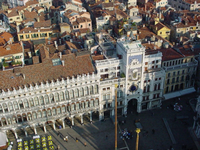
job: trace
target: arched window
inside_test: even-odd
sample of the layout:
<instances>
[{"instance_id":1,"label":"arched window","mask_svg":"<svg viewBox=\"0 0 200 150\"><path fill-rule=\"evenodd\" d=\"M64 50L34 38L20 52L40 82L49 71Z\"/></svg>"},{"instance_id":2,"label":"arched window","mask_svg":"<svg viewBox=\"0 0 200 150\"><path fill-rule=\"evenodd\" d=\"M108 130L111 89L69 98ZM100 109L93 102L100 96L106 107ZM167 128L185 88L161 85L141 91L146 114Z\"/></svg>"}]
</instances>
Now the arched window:
<instances>
[{"instance_id":1,"label":"arched window","mask_svg":"<svg viewBox=\"0 0 200 150\"><path fill-rule=\"evenodd\" d=\"M89 95L89 91L88 87L85 87L85 95Z\"/></svg>"},{"instance_id":2,"label":"arched window","mask_svg":"<svg viewBox=\"0 0 200 150\"><path fill-rule=\"evenodd\" d=\"M16 122L16 117L14 115L12 118L12 122L13 124L18 122Z\"/></svg>"},{"instance_id":3,"label":"arched window","mask_svg":"<svg viewBox=\"0 0 200 150\"><path fill-rule=\"evenodd\" d=\"M61 114L61 108L59 107L57 107L57 114Z\"/></svg>"},{"instance_id":4,"label":"arched window","mask_svg":"<svg viewBox=\"0 0 200 150\"><path fill-rule=\"evenodd\" d=\"M93 87L94 86L90 86L90 94L94 94Z\"/></svg>"},{"instance_id":5,"label":"arched window","mask_svg":"<svg viewBox=\"0 0 200 150\"><path fill-rule=\"evenodd\" d=\"M34 107L34 103L33 98L30 98L29 101L31 107Z\"/></svg>"},{"instance_id":6,"label":"arched window","mask_svg":"<svg viewBox=\"0 0 200 150\"><path fill-rule=\"evenodd\" d=\"M3 103L4 112L8 112L8 108L6 103Z\"/></svg>"},{"instance_id":7,"label":"arched window","mask_svg":"<svg viewBox=\"0 0 200 150\"><path fill-rule=\"evenodd\" d=\"M24 106L22 100L20 100L19 103L20 109L24 109Z\"/></svg>"},{"instance_id":8,"label":"arched window","mask_svg":"<svg viewBox=\"0 0 200 150\"><path fill-rule=\"evenodd\" d=\"M40 105L44 105L44 100L43 96L40 96Z\"/></svg>"},{"instance_id":9,"label":"arched window","mask_svg":"<svg viewBox=\"0 0 200 150\"><path fill-rule=\"evenodd\" d=\"M58 93L55 93L55 102L58 102L59 101L59 97Z\"/></svg>"},{"instance_id":10,"label":"arched window","mask_svg":"<svg viewBox=\"0 0 200 150\"><path fill-rule=\"evenodd\" d=\"M52 110L52 114L53 116L56 115L56 109L54 107Z\"/></svg>"},{"instance_id":11,"label":"arched window","mask_svg":"<svg viewBox=\"0 0 200 150\"><path fill-rule=\"evenodd\" d=\"M90 107L93 107L94 105L94 101L92 99L90 102Z\"/></svg>"},{"instance_id":12,"label":"arched window","mask_svg":"<svg viewBox=\"0 0 200 150\"><path fill-rule=\"evenodd\" d=\"M28 116L28 120L32 120L32 117L30 113L28 113L27 118Z\"/></svg>"},{"instance_id":13,"label":"arched window","mask_svg":"<svg viewBox=\"0 0 200 150\"><path fill-rule=\"evenodd\" d=\"M81 102L81 106L84 110L85 107L85 103L83 102Z\"/></svg>"},{"instance_id":14,"label":"arched window","mask_svg":"<svg viewBox=\"0 0 200 150\"><path fill-rule=\"evenodd\" d=\"M96 94L98 93L98 85L95 85L94 88L95 95Z\"/></svg>"},{"instance_id":15,"label":"arched window","mask_svg":"<svg viewBox=\"0 0 200 150\"><path fill-rule=\"evenodd\" d=\"M3 110L1 104L0 107L0 113L3 113Z\"/></svg>"},{"instance_id":16,"label":"arched window","mask_svg":"<svg viewBox=\"0 0 200 150\"><path fill-rule=\"evenodd\" d=\"M66 99L69 99L69 92L67 91L65 91Z\"/></svg>"},{"instance_id":17,"label":"arched window","mask_svg":"<svg viewBox=\"0 0 200 150\"><path fill-rule=\"evenodd\" d=\"M80 88L80 96L84 96L84 89L82 88Z\"/></svg>"},{"instance_id":18,"label":"arched window","mask_svg":"<svg viewBox=\"0 0 200 150\"><path fill-rule=\"evenodd\" d=\"M36 112L33 112L32 114L32 118L35 119L37 118Z\"/></svg>"},{"instance_id":19,"label":"arched window","mask_svg":"<svg viewBox=\"0 0 200 150\"><path fill-rule=\"evenodd\" d=\"M67 111L71 111L71 106L69 104L67 107Z\"/></svg>"},{"instance_id":20,"label":"arched window","mask_svg":"<svg viewBox=\"0 0 200 150\"><path fill-rule=\"evenodd\" d=\"M78 103L76 103L76 110L79 110L80 108L80 104Z\"/></svg>"},{"instance_id":21,"label":"arched window","mask_svg":"<svg viewBox=\"0 0 200 150\"><path fill-rule=\"evenodd\" d=\"M15 101L13 102L15 110L19 110L18 103Z\"/></svg>"},{"instance_id":22,"label":"arched window","mask_svg":"<svg viewBox=\"0 0 200 150\"><path fill-rule=\"evenodd\" d=\"M42 116L43 118L48 116L47 115L47 114L45 110L42 111Z\"/></svg>"},{"instance_id":23,"label":"arched window","mask_svg":"<svg viewBox=\"0 0 200 150\"><path fill-rule=\"evenodd\" d=\"M13 111L13 106L11 102L9 102L8 105L10 111Z\"/></svg>"},{"instance_id":24,"label":"arched window","mask_svg":"<svg viewBox=\"0 0 200 150\"><path fill-rule=\"evenodd\" d=\"M62 113L65 113L66 111L66 110L65 106L62 106Z\"/></svg>"},{"instance_id":25,"label":"arched window","mask_svg":"<svg viewBox=\"0 0 200 150\"><path fill-rule=\"evenodd\" d=\"M47 104L49 104L49 100L48 95L45 95L44 97L46 105Z\"/></svg>"},{"instance_id":26,"label":"arched window","mask_svg":"<svg viewBox=\"0 0 200 150\"><path fill-rule=\"evenodd\" d=\"M49 116L53 115L51 113L51 109L48 109L47 111L47 115Z\"/></svg>"},{"instance_id":27,"label":"arched window","mask_svg":"<svg viewBox=\"0 0 200 150\"><path fill-rule=\"evenodd\" d=\"M41 111L38 111L37 114L37 118L41 118L42 116L42 115Z\"/></svg>"},{"instance_id":28,"label":"arched window","mask_svg":"<svg viewBox=\"0 0 200 150\"><path fill-rule=\"evenodd\" d=\"M38 106L39 105L39 101L37 97L34 98L35 104L35 106Z\"/></svg>"},{"instance_id":29,"label":"arched window","mask_svg":"<svg viewBox=\"0 0 200 150\"><path fill-rule=\"evenodd\" d=\"M60 100L63 101L64 101L64 93L62 92L60 92Z\"/></svg>"},{"instance_id":30,"label":"arched window","mask_svg":"<svg viewBox=\"0 0 200 150\"><path fill-rule=\"evenodd\" d=\"M26 100L25 98L24 103L25 108L29 108L29 104L27 98Z\"/></svg>"},{"instance_id":31,"label":"arched window","mask_svg":"<svg viewBox=\"0 0 200 150\"><path fill-rule=\"evenodd\" d=\"M11 123L11 118L7 118L7 122L9 126Z\"/></svg>"},{"instance_id":32,"label":"arched window","mask_svg":"<svg viewBox=\"0 0 200 150\"><path fill-rule=\"evenodd\" d=\"M73 103L71 106L71 111L74 111L74 107L75 107Z\"/></svg>"},{"instance_id":33,"label":"arched window","mask_svg":"<svg viewBox=\"0 0 200 150\"><path fill-rule=\"evenodd\" d=\"M77 89L75 89L75 97L79 97L79 90Z\"/></svg>"},{"instance_id":34,"label":"arched window","mask_svg":"<svg viewBox=\"0 0 200 150\"><path fill-rule=\"evenodd\" d=\"M89 106L89 101L86 101L85 104L85 108L88 108Z\"/></svg>"},{"instance_id":35,"label":"arched window","mask_svg":"<svg viewBox=\"0 0 200 150\"><path fill-rule=\"evenodd\" d=\"M97 98L95 101L95 106L98 106L99 105L98 101L99 102Z\"/></svg>"},{"instance_id":36,"label":"arched window","mask_svg":"<svg viewBox=\"0 0 200 150\"><path fill-rule=\"evenodd\" d=\"M72 89L70 92L70 97L73 98L74 98L74 91Z\"/></svg>"},{"instance_id":37,"label":"arched window","mask_svg":"<svg viewBox=\"0 0 200 150\"><path fill-rule=\"evenodd\" d=\"M51 103L55 102L54 99L54 95L52 94L50 94L50 101Z\"/></svg>"}]
</instances>

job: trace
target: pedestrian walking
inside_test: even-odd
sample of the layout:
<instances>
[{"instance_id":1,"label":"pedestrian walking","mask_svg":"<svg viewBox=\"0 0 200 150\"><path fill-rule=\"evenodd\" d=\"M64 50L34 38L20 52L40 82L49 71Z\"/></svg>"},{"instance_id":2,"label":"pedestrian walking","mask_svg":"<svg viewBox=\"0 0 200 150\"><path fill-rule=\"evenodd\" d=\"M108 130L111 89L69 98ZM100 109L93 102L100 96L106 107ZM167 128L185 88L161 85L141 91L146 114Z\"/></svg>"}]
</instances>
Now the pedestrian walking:
<instances>
[{"instance_id":1,"label":"pedestrian walking","mask_svg":"<svg viewBox=\"0 0 200 150\"><path fill-rule=\"evenodd\" d=\"M78 142L78 138L76 136L76 142Z\"/></svg>"},{"instance_id":2,"label":"pedestrian walking","mask_svg":"<svg viewBox=\"0 0 200 150\"><path fill-rule=\"evenodd\" d=\"M155 129L152 129L152 134L155 134Z\"/></svg>"},{"instance_id":3,"label":"pedestrian walking","mask_svg":"<svg viewBox=\"0 0 200 150\"><path fill-rule=\"evenodd\" d=\"M87 145L85 141L84 145L86 148Z\"/></svg>"},{"instance_id":4,"label":"pedestrian walking","mask_svg":"<svg viewBox=\"0 0 200 150\"><path fill-rule=\"evenodd\" d=\"M59 134L61 133L57 132L57 136L59 136Z\"/></svg>"}]
</instances>

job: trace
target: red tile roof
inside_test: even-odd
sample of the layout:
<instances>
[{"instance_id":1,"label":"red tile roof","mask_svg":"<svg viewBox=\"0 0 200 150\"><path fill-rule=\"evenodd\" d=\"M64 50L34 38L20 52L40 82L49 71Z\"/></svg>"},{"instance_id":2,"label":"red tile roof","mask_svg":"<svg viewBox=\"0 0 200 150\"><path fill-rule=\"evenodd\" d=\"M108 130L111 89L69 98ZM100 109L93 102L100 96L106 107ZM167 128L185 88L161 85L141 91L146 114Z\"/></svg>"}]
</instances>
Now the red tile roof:
<instances>
[{"instance_id":1,"label":"red tile roof","mask_svg":"<svg viewBox=\"0 0 200 150\"><path fill-rule=\"evenodd\" d=\"M24 75L22 76L16 76L15 71L16 70L12 70L0 71L0 89L4 89L5 91L8 87L11 91L12 89L10 88L15 87L17 90L19 85L21 87L24 85L29 86L30 84L34 84L48 81L50 82L53 80L61 79L62 78L67 79L65 78L83 74L91 73L95 71L92 62L90 55L75 56L75 54L71 53L73 54L64 55L63 54L62 59L64 62L64 67L63 65L53 66L52 61L52 59L48 59L48 58L42 63L31 65L25 66L22 68L18 68L18 73L20 73Z\"/></svg>"},{"instance_id":2,"label":"red tile roof","mask_svg":"<svg viewBox=\"0 0 200 150\"><path fill-rule=\"evenodd\" d=\"M172 48L167 48L169 49L161 49L158 51L162 52L163 56L162 57L162 61L166 61L176 59L183 58L184 56L176 51Z\"/></svg>"},{"instance_id":3,"label":"red tile roof","mask_svg":"<svg viewBox=\"0 0 200 150\"><path fill-rule=\"evenodd\" d=\"M5 46L0 46L0 56L12 55L13 54L22 53L23 52L22 47L20 43L12 43L14 44L9 44Z\"/></svg>"},{"instance_id":4,"label":"red tile roof","mask_svg":"<svg viewBox=\"0 0 200 150\"><path fill-rule=\"evenodd\" d=\"M7 43L10 39L10 38L14 38L13 37L10 33L6 32L2 32L4 33L0 33L0 46L2 46Z\"/></svg>"}]
</instances>

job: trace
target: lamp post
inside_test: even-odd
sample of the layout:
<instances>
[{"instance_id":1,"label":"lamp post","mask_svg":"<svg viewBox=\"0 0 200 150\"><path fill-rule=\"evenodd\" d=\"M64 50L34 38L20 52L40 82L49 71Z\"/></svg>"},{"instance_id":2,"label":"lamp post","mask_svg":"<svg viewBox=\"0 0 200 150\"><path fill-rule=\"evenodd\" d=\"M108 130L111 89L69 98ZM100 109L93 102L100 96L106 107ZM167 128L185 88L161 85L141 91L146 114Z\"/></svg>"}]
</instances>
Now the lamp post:
<instances>
[{"instance_id":1,"label":"lamp post","mask_svg":"<svg viewBox=\"0 0 200 150\"><path fill-rule=\"evenodd\" d=\"M135 130L137 134L136 141L136 150L138 150L139 138L140 128L136 128L136 130Z\"/></svg>"},{"instance_id":2,"label":"lamp post","mask_svg":"<svg viewBox=\"0 0 200 150\"><path fill-rule=\"evenodd\" d=\"M117 150L117 86L118 86L116 83L115 88L115 150Z\"/></svg>"}]
</instances>

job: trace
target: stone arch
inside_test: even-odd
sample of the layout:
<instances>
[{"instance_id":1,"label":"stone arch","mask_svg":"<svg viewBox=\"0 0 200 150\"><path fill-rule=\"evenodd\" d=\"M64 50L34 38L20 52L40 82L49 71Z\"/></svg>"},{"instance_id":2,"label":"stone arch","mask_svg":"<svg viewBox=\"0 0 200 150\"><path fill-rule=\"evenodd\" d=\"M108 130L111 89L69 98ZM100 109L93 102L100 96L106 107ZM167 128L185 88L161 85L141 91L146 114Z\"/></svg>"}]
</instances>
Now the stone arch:
<instances>
[{"instance_id":1,"label":"stone arch","mask_svg":"<svg viewBox=\"0 0 200 150\"><path fill-rule=\"evenodd\" d=\"M52 109L52 114L54 117L57 113L56 112L56 108L54 106Z\"/></svg>"},{"instance_id":2,"label":"stone arch","mask_svg":"<svg viewBox=\"0 0 200 150\"><path fill-rule=\"evenodd\" d=\"M60 101L64 101L65 100L64 96L64 92L62 90L60 93Z\"/></svg>"},{"instance_id":3,"label":"stone arch","mask_svg":"<svg viewBox=\"0 0 200 150\"><path fill-rule=\"evenodd\" d=\"M24 112L22 115L22 117L23 121L27 121L27 116Z\"/></svg>"},{"instance_id":4,"label":"stone arch","mask_svg":"<svg viewBox=\"0 0 200 150\"><path fill-rule=\"evenodd\" d=\"M97 97L95 100L95 104L93 105L98 106L99 104L99 99Z\"/></svg>"},{"instance_id":5,"label":"stone arch","mask_svg":"<svg viewBox=\"0 0 200 150\"><path fill-rule=\"evenodd\" d=\"M42 115L43 119L45 117L47 117L47 112L44 108L42 111Z\"/></svg>"},{"instance_id":6,"label":"stone arch","mask_svg":"<svg viewBox=\"0 0 200 150\"><path fill-rule=\"evenodd\" d=\"M42 118L42 114L41 110L38 110L37 113L37 118Z\"/></svg>"},{"instance_id":7,"label":"stone arch","mask_svg":"<svg viewBox=\"0 0 200 150\"><path fill-rule=\"evenodd\" d=\"M13 108L13 104L10 102L8 103L9 111L13 111L14 109Z\"/></svg>"},{"instance_id":8,"label":"stone arch","mask_svg":"<svg viewBox=\"0 0 200 150\"><path fill-rule=\"evenodd\" d=\"M138 112L138 99L136 98L132 98L128 100L127 103L128 104L127 109L127 113L131 113L134 112L134 113Z\"/></svg>"},{"instance_id":9,"label":"stone arch","mask_svg":"<svg viewBox=\"0 0 200 150\"><path fill-rule=\"evenodd\" d=\"M76 101L75 110L79 110L80 108L80 104L81 103L77 102Z\"/></svg>"},{"instance_id":10,"label":"stone arch","mask_svg":"<svg viewBox=\"0 0 200 150\"><path fill-rule=\"evenodd\" d=\"M79 97L79 89L77 87L75 90L75 97Z\"/></svg>"},{"instance_id":11,"label":"stone arch","mask_svg":"<svg viewBox=\"0 0 200 150\"><path fill-rule=\"evenodd\" d=\"M34 110L34 112L32 112L32 116L33 120L36 119L37 119L37 114Z\"/></svg>"},{"instance_id":12,"label":"stone arch","mask_svg":"<svg viewBox=\"0 0 200 150\"><path fill-rule=\"evenodd\" d=\"M71 105L69 103L67 106L67 111L69 111L70 113L71 109Z\"/></svg>"},{"instance_id":13,"label":"stone arch","mask_svg":"<svg viewBox=\"0 0 200 150\"><path fill-rule=\"evenodd\" d=\"M69 99L69 91L67 89L65 92L66 99Z\"/></svg>"},{"instance_id":14,"label":"stone arch","mask_svg":"<svg viewBox=\"0 0 200 150\"><path fill-rule=\"evenodd\" d=\"M28 120L32 120L32 115L29 111L27 114L27 118Z\"/></svg>"},{"instance_id":15,"label":"stone arch","mask_svg":"<svg viewBox=\"0 0 200 150\"><path fill-rule=\"evenodd\" d=\"M81 87L79 93L80 91L80 96L84 96L84 91L83 87Z\"/></svg>"},{"instance_id":16,"label":"stone arch","mask_svg":"<svg viewBox=\"0 0 200 150\"><path fill-rule=\"evenodd\" d=\"M47 110L47 114L48 116L52 116L52 113L51 108L48 108Z\"/></svg>"},{"instance_id":17,"label":"stone arch","mask_svg":"<svg viewBox=\"0 0 200 150\"><path fill-rule=\"evenodd\" d=\"M34 97L34 100L35 106L39 106L39 101L38 97Z\"/></svg>"},{"instance_id":18,"label":"stone arch","mask_svg":"<svg viewBox=\"0 0 200 150\"><path fill-rule=\"evenodd\" d=\"M89 95L89 89L86 85L85 90L85 95Z\"/></svg>"},{"instance_id":19,"label":"stone arch","mask_svg":"<svg viewBox=\"0 0 200 150\"><path fill-rule=\"evenodd\" d=\"M57 93L54 94L55 102L61 101L59 99L59 94Z\"/></svg>"},{"instance_id":20,"label":"stone arch","mask_svg":"<svg viewBox=\"0 0 200 150\"><path fill-rule=\"evenodd\" d=\"M40 105L45 105L44 99L42 95L41 97L40 95L39 100Z\"/></svg>"},{"instance_id":21,"label":"stone arch","mask_svg":"<svg viewBox=\"0 0 200 150\"><path fill-rule=\"evenodd\" d=\"M24 106L25 108L29 108L29 104L27 99L24 99Z\"/></svg>"},{"instance_id":22,"label":"stone arch","mask_svg":"<svg viewBox=\"0 0 200 150\"><path fill-rule=\"evenodd\" d=\"M74 90L72 88L70 91L70 98L74 98Z\"/></svg>"},{"instance_id":23,"label":"stone arch","mask_svg":"<svg viewBox=\"0 0 200 150\"><path fill-rule=\"evenodd\" d=\"M12 117L12 124L18 123L17 122L17 118L14 114Z\"/></svg>"},{"instance_id":24,"label":"stone arch","mask_svg":"<svg viewBox=\"0 0 200 150\"><path fill-rule=\"evenodd\" d=\"M5 117L3 117L2 119L1 117L1 121L3 126L7 125L7 122Z\"/></svg>"},{"instance_id":25,"label":"stone arch","mask_svg":"<svg viewBox=\"0 0 200 150\"><path fill-rule=\"evenodd\" d=\"M75 104L73 102L71 105L71 109L69 110L74 111L75 109Z\"/></svg>"},{"instance_id":26,"label":"stone arch","mask_svg":"<svg viewBox=\"0 0 200 150\"><path fill-rule=\"evenodd\" d=\"M61 114L61 107L59 106L57 106L56 109L57 114Z\"/></svg>"},{"instance_id":27,"label":"stone arch","mask_svg":"<svg viewBox=\"0 0 200 150\"><path fill-rule=\"evenodd\" d=\"M34 107L34 102L33 98L30 98L29 101L30 107Z\"/></svg>"},{"instance_id":28,"label":"stone arch","mask_svg":"<svg viewBox=\"0 0 200 150\"><path fill-rule=\"evenodd\" d=\"M64 106L63 104L61 110L63 114L64 112L65 114L66 110L65 104Z\"/></svg>"},{"instance_id":29,"label":"stone arch","mask_svg":"<svg viewBox=\"0 0 200 150\"><path fill-rule=\"evenodd\" d=\"M19 100L18 102L20 109L24 109L24 104L22 100Z\"/></svg>"},{"instance_id":30,"label":"stone arch","mask_svg":"<svg viewBox=\"0 0 200 150\"><path fill-rule=\"evenodd\" d=\"M9 117L7 117L7 124L10 125L12 124L12 119Z\"/></svg>"},{"instance_id":31,"label":"stone arch","mask_svg":"<svg viewBox=\"0 0 200 150\"><path fill-rule=\"evenodd\" d=\"M88 108L89 106L89 100L86 100L85 103L85 108Z\"/></svg>"},{"instance_id":32,"label":"stone arch","mask_svg":"<svg viewBox=\"0 0 200 150\"><path fill-rule=\"evenodd\" d=\"M44 98L45 104L49 104L50 102L49 103L49 99L48 95L45 95Z\"/></svg>"},{"instance_id":33,"label":"stone arch","mask_svg":"<svg viewBox=\"0 0 200 150\"><path fill-rule=\"evenodd\" d=\"M8 112L8 107L6 103L3 103L3 106L4 112Z\"/></svg>"},{"instance_id":34,"label":"stone arch","mask_svg":"<svg viewBox=\"0 0 200 150\"><path fill-rule=\"evenodd\" d=\"M17 116L17 118L18 122L22 122L22 117L19 113Z\"/></svg>"},{"instance_id":35,"label":"stone arch","mask_svg":"<svg viewBox=\"0 0 200 150\"><path fill-rule=\"evenodd\" d=\"M81 101L81 108L83 108L84 110L85 106L85 102L83 101Z\"/></svg>"},{"instance_id":36,"label":"stone arch","mask_svg":"<svg viewBox=\"0 0 200 150\"><path fill-rule=\"evenodd\" d=\"M94 94L97 94L98 92L98 87L97 83L94 87Z\"/></svg>"},{"instance_id":37,"label":"stone arch","mask_svg":"<svg viewBox=\"0 0 200 150\"><path fill-rule=\"evenodd\" d=\"M94 106L94 99L91 99L89 104L91 108L92 107Z\"/></svg>"},{"instance_id":38,"label":"stone arch","mask_svg":"<svg viewBox=\"0 0 200 150\"><path fill-rule=\"evenodd\" d=\"M90 85L90 94L94 94L94 89L92 85Z\"/></svg>"},{"instance_id":39,"label":"stone arch","mask_svg":"<svg viewBox=\"0 0 200 150\"><path fill-rule=\"evenodd\" d=\"M15 110L19 110L19 106L17 101L15 101L13 102L14 108Z\"/></svg>"}]
</instances>

